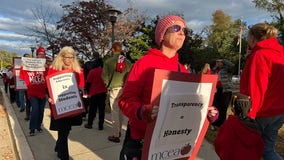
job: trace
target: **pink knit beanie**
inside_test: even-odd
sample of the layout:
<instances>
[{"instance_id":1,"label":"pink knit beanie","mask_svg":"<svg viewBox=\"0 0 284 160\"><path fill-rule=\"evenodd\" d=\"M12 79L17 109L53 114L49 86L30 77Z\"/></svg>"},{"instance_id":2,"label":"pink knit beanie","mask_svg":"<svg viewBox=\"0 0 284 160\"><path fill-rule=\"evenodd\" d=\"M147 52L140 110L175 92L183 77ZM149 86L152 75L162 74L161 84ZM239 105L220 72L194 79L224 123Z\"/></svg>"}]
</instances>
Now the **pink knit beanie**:
<instances>
[{"instance_id":1,"label":"pink knit beanie","mask_svg":"<svg viewBox=\"0 0 284 160\"><path fill-rule=\"evenodd\" d=\"M167 29L171 26L172 26L173 23L175 23L175 21L179 21L183 22L186 27L186 24L184 20L180 17L175 15L169 15L164 17L158 22L158 23L156 27L155 34L155 41L158 46L160 46L163 39L165 33Z\"/></svg>"}]
</instances>

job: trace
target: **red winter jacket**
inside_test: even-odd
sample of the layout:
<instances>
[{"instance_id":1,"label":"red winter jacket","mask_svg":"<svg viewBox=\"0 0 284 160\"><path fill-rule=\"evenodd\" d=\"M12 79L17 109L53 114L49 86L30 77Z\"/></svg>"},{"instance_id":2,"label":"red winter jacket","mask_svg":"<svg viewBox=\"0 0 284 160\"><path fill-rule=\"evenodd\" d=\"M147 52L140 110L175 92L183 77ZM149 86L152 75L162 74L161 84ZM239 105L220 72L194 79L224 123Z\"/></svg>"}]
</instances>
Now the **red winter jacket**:
<instances>
[{"instance_id":1,"label":"red winter jacket","mask_svg":"<svg viewBox=\"0 0 284 160\"><path fill-rule=\"evenodd\" d=\"M259 160L261 159L264 146L264 143L260 133L244 124L238 117L231 115L228 118L222 125L218 130L218 133L215 140L214 147L215 145L215 150L217 154L220 158L220 160Z\"/></svg>"},{"instance_id":2,"label":"red winter jacket","mask_svg":"<svg viewBox=\"0 0 284 160\"><path fill-rule=\"evenodd\" d=\"M169 58L162 53L162 52L157 49L150 49L146 54L133 65L132 69L129 74L123 90L122 94L119 98L119 106L124 114L129 118L129 122L131 134L131 139L140 139L144 138L145 133L147 124L146 121L139 120L137 116L137 111L140 106L150 104L150 99L151 97L154 69L163 69L171 71L178 71L178 64L180 67L180 71L185 73L189 72L184 68L184 66L178 63L178 54L171 58Z\"/></svg>"},{"instance_id":3,"label":"red winter jacket","mask_svg":"<svg viewBox=\"0 0 284 160\"><path fill-rule=\"evenodd\" d=\"M283 47L278 42L276 38L271 38L258 42L252 50L251 53L247 59L246 64L241 76L240 85L240 92L249 96L252 98L252 109L248 115L253 118L258 117L263 117L274 116L279 115L284 113L284 99L281 93L283 92L284 88L283 81L284 83L284 56Z\"/></svg>"}]
</instances>

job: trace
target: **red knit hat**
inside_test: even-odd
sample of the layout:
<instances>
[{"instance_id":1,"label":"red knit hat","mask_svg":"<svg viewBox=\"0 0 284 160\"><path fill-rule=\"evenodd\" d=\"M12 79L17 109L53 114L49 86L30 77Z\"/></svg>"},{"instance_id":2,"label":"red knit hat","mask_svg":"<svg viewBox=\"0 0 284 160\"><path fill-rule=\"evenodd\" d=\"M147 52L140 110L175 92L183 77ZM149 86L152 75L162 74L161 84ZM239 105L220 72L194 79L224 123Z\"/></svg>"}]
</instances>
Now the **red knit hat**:
<instances>
[{"instance_id":1,"label":"red knit hat","mask_svg":"<svg viewBox=\"0 0 284 160\"><path fill-rule=\"evenodd\" d=\"M38 55L40 53L44 53L45 55L45 50L41 45L36 51L36 55Z\"/></svg>"},{"instance_id":2,"label":"red knit hat","mask_svg":"<svg viewBox=\"0 0 284 160\"><path fill-rule=\"evenodd\" d=\"M183 22L186 27L186 24L184 20L180 17L175 15L169 15L164 17L158 22L158 23L156 27L155 34L155 41L158 46L160 46L163 39L165 33L167 29L171 26L172 26L173 23L175 23L175 21L179 21Z\"/></svg>"}]
</instances>

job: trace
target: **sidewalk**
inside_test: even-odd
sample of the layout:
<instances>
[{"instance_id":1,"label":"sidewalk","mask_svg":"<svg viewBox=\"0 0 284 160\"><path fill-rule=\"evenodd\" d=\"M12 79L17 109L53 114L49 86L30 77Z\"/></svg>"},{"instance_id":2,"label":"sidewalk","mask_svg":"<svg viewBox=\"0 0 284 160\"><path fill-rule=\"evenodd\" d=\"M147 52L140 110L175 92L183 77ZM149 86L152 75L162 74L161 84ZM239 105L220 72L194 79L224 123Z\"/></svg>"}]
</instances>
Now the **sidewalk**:
<instances>
[{"instance_id":1,"label":"sidewalk","mask_svg":"<svg viewBox=\"0 0 284 160\"><path fill-rule=\"evenodd\" d=\"M18 154L20 160L56 160L58 159L54 150L55 143L57 135L57 132L49 130L50 116L49 118L50 111L48 107L45 108L44 118L43 123L43 132L41 133L36 132L36 136L29 136L29 121L24 120L25 116L25 112L19 112L19 110L15 103L13 104L9 103L9 99L2 89L0 90L3 94L4 105L7 109L7 110L13 133L12 133L15 138L15 142ZM83 125L81 126L72 127L69 138L69 146L70 160L116 160L118 159L123 139L122 138L120 143L113 143L108 141L107 138L112 132L110 121L110 114L106 114L106 118L105 123L104 130L100 131L96 128L98 128L96 119L94 123L93 129L87 129L82 126L87 122L83 120ZM204 140L196 160L217 160L219 159L214 150L213 146ZM121 137L124 137L125 132L123 132ZM124 124L123 129L125 130L126 126Z\"/></svg>"}]
</instances>

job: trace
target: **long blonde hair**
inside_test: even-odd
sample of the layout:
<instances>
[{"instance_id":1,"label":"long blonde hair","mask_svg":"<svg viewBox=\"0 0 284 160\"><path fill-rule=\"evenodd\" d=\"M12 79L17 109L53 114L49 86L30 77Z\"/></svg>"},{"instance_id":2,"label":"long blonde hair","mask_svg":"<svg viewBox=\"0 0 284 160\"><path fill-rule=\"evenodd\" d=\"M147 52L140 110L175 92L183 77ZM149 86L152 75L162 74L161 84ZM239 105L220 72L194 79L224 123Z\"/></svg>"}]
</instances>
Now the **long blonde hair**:
<instances>
[{"instance_id":1,"label":"long blonde hair","mask_svg":"<svg viewBox=\"0 0 284 160\"><path fill-rule=\"evenodd\" d=\"M205 74L209 71L207 70L212 70L210 68L210 64L206 63L205 64L202 70L202 73Z\"/></svg>"},{"instance_id":2,"label":"long blonde hair","mask_svg":"<svg viewBox=\"0 0 284 160\"><path fill-rule=\"evenodd\" d=\"M72 69L76 72L79 73L81 72L81 68L79 64L78 60L76 56L75 51L72 47L68 46L64 46L66 47L63 47L60 51L58 55L53 62L52 61L51 68L52 68L56 70L60 71L64 69L64 65L63 58L66 54L72 54L74 58L73 57L73 62L71 68Z\"/></svg>"}]
</instances>

